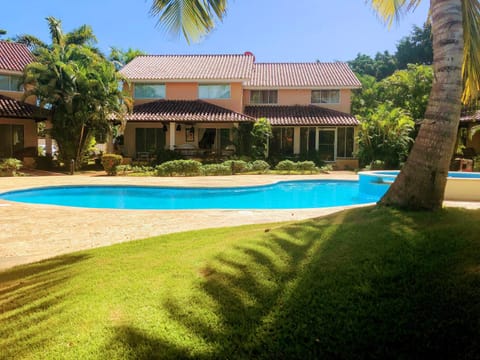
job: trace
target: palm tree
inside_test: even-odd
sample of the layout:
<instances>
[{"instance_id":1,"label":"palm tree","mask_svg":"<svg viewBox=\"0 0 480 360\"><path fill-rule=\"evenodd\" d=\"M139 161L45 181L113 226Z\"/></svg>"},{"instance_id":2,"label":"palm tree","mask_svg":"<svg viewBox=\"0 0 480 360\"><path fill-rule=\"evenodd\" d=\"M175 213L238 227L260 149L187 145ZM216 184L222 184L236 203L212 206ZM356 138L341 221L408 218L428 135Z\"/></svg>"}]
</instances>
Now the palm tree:
<instances>
[{"instance_id":1,"label":"palm tree","mask_svg":"<svg viewBox=\"0 0 480 360\"><path fill-rule=\"evenodd\" d=\"M417 138L406 163L400 174L385 196L379 201L382 205L413 209L427 209L432 210L441 208L446 184L446 179L458 129L462 102L467 103L477 99L480 81L480 0L430 0L430 16L432 27L435 78L426 112ZM154 0L151 13L159 16L159 22L174 32L181 32L188 40L197 38L209 31L213 27L215 19L221 20L226 11L227 0ZM414 10L421 0L370 0L372 7L390 24L406 12Z\"/></svg>"},{"instance_id":2,"label":"palm tree","mask_svg":"<svg viewBox=\"0 0 480 360\"><path fill-rule=\"evenodd\" d=\"M121 79L117 73L114 65L110 62L92 46L95 40L91 28L83 26L68 34L62 33L61 22L54 18L47 18L53 44L47 45L36 41L34 37L29 36L23 37L33 41L34 51L36 60L27 66L24 72L25 97L36 96L42 106L50 107L52 125L51 134L58 144L60 158L66 163L74 159L77 167L81 164L81 160L92 137L103 140L110 129L109 116L117 114L118 119L124 111L127 103L118 87L118 83Z\"/></svg>"}]
</instances>

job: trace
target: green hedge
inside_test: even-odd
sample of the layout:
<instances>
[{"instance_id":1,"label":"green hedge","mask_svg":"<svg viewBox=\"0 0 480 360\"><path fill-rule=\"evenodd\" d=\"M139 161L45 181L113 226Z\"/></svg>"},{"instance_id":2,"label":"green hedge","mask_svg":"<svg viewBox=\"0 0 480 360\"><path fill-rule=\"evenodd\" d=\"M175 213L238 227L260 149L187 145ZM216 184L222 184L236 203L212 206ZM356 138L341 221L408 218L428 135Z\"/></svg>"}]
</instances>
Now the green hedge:
<instances>
[{"instance_id":1,"label":"green hedge","mask_svg":"<svg viewBox=\"0 0 480 360\"><path fill-rule=\"evenodd\" d=\"M203 175L230 175L232 170L230 169L232 168L224 164L206 164L202 166L201 171Z\"/></svg>"},{"instance_id":2,"label":"green hedge","mask_svg":"<svg viewBox=\"0 0 480 360\"><path fill-rule=\"evenodd\" d=\"M198 161L194 160L174 160L172 161L168 161L163 163L159 165L155 168L156 170L157 176L189 176L200 175L201 171L202 164Z\"/></svg>"}]
</instances>

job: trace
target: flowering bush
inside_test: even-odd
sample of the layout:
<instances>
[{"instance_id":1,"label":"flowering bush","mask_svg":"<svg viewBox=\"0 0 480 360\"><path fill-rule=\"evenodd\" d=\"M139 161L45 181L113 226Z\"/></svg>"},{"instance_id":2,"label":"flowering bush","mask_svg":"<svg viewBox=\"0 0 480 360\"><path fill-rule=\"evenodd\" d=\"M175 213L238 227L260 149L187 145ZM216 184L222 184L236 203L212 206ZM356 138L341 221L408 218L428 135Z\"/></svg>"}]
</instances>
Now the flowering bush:
<instances>
[{"instance_id":1,"label":"flowering bush","mask_svg":"<svg viewBox=\"0 0 480 360\"><path fill-rule=\"evenodd\" d=\"M104 154L102 157L102 165L108 176L115 176L117 173L117 166L118 166L122 163L122 159L123 159L121 155L113 154Z\"/></svg>"}]
</instances>

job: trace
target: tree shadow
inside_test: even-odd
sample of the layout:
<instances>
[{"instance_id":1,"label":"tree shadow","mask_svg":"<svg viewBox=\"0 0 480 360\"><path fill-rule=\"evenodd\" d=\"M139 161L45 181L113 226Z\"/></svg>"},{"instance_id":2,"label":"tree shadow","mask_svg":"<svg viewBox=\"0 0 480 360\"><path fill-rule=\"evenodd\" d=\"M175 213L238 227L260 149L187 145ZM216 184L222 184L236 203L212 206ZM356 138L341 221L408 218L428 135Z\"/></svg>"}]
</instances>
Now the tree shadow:
<instances>
[{"instance_id":1,"label":"tree shadow","mask_svg":"<svg viewBox=\"0 0 480 360\"><path fill-rule=\"evenodd\" d=\"M368 208L334 214L328 217L272 229L265 229L261 242L239 244L230 251L220 254L206 266L198 270L200 281L199 289L188 300L172 297L160 305L168 312L169 320L183 330L185 336L208 345L208 350L188 348L182 340L174 337L159 338L142 331L122 326L116 328L116 335L111 345L123 344L127 358L227 358L231 359L384 358L422 358L432 356L440 358L474 358L479 353L480 317L480 242L468 235L449 242L459 229L446 229L431 235L427 225L445 217L473 226L476 218L471 212L450 210L443 215L420 215L387 209ZM375 232L375 228L392 230L385 233ZM369 214L374 215L375 220L369 221Z\"/></svg>"},{"instance_id":2,"label":"tree shadow","mask_svg":"<svg viewBox=\"0 0 480 360\"><path fill-rule=\"evenodd\" d=\"M62 311L64 299L69 295L64 290L62 285L74 275L70 267L73 264L86 260L89 256L84 254L75 254L73 255L65 255L35 263L21 266L0 273L0 346L2 350L0 354L2 358L19 358L30 351L32 347L40 346L48 340L48 329L51 325L48 320L52 314ZM15 343L15 353L11 353L11 347Z\"/></svg>"}]
</instances>

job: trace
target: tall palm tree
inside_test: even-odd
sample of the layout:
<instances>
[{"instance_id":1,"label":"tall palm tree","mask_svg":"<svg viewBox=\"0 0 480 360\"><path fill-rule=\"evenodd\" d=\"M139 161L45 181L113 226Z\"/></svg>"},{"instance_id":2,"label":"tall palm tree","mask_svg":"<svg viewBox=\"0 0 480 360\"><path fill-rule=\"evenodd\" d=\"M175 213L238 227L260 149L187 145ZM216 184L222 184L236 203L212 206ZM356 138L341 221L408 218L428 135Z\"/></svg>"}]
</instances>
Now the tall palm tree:
<instances>
[{"instance_id":1,"label":"tall palm tree","mask_svg":"<svg viewBox=\"0 0 480 360\"><path fill-rule=\"evenodd\" d=\"M118 86L120 78L113 64L91 46L96 40L90 27L83 26L70 33L64 34L59 20L52 18L47 18L52 41L49 45L39 43L34 40L34 47L35 61L25 67L23 82L25 86L25 97L36 96L42 106L48 106L51 110L51 117L52 125L51 134L58 144L60 157L66 164L73 159L78 167L90 141L94 136L98 139L104 139L109 130L109 116L114 115L121 118L129 99L124 97ZM36 38L28 36L30 40Z\"/></svg>"},{"instance_id":2,"label":"tall palm tree","mask_svg":"<svg viewBox=\"0 0 480 360\"><path fill-rule=\"evenodd\" d=\"M430 17L432 28L434 59L434 81L428 106L417 138L406 163L400 174L380 202L380 204L412 209L427 209L432 210L441 208L444 196L447 175L457 133L462 102L466 103L477 99L480 81L480 0L430 0ZM217 19L221 20L226 11L227 0L154 0L151 13L159 16L159 21L170 30L183 33L187 40L197 38L210 30ZM406 12L414 10L421 0L370 0L372 7L390 24Z\"/></svg>"}]
</instances>

